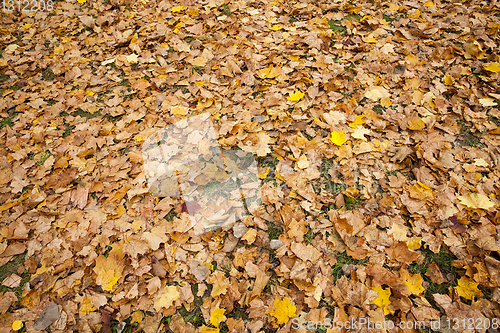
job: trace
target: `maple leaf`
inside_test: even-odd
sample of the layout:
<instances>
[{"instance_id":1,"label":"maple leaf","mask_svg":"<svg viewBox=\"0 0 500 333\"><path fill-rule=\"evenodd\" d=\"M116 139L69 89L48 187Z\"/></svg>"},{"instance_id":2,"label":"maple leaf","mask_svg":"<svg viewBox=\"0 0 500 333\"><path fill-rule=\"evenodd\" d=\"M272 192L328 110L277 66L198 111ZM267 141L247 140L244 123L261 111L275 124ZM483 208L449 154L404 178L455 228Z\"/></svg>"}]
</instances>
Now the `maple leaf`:
<instances>
[{"instance_id":1,"label":"maple leaf","mask_svg":"<svg viewBox=\"0 0 500 333\"><path fill-rule=\"evenodd\" d=\"M180 298L180 294L178 290L177 291L177 286L166 286L166 287L162 289L159 293L160 296L155 299L154 302L154 308L158 311L159 311L163 308L167 309L171 307L174 301L178 300Z\"/></svg>"},{"instance_id":2,"label":"maple leaf","mask_svg":"<svg viewBox=\"0 0 500 333\"><path fill-rule=\"evenodd\" d=\"M455 288L459 295L471 301L474 295L480 296L483 296L483 293L476 287L478 287L478 283L476 283L470 279L464 276L462 276L458 281L458 286L456 287Z\"/></svg>"},{"instance_id":3,"label":"maple leaf","mask_svg":"<svg viewBox=\"0 0 500 333\"><path fill-rule=\"evenodd\" d=\"M339 146L343 145L346 141L345 134L343 131L338 132L334 131L332 131L330 139L331 142L336 145Z\"/></svg>"},{"instance_id":4,"label":"maple leaf","mask_svg":"<svg viewBox=\"0 0 500 333\"><path fill-rule=\"evenodd\" d=\"M378 101L378 100L383 98L390 97L389 92L383 87L379 86L375 86L370 88L365 92L365 97L370 99L374 101Z\"/></svg>"},{"instance_id":5,"label":"maple leaf","mask_svg":"<svg viewBox=\"0 0 500 333\"><path fill-rule=\"evenodd\" d=\"M199 329L199 333L219 333L219 329L218 328L214 328L208 327L204 325Z\"/></svg>"},{"instance_id":6,"label":"maple leaf","mask_svg":"<svg viewBox=\"0 0 500 333\"><path fill-rule=\"evenodd\" d=\"M425 128L425 124L421 118L417 116L413 116L408 122L408 128L411 130L419 131L424 129Z\"/></svg>"},{"instance_id":7,"label":"maple leaf","mask_svg":"<svg viewBox=\"0 0 500 333\"><path fill-rule=\"evenodd\" d=\"M491 98L481 98L483 99L479 99L479 103L483 106L496 106L497 104L495 100Z\"/></svg>"},{"instance_id":8,"label":"maple leaf","mask_svg":"<svg viewBox=\"0 0 500 333\"><path fill-rule=\"evenodd\" d=\"M294 102L298 101L303 98L305 94L299 90L294 91L296 92L290 93L289 92L289 96L286 98L290 101Z\"/></svg>"},{"instance_id":9,"label":"maple leaf","mask_svg":"<svg viewBox=\"0 0 500 333\"><path fill-rule=\"evenodd\" d=\"M422 284L424 280L423 279L419 273L412 275L406 270L402 268L400 272L401 276L403 285L406 286L407 292L407 296L411 295L412 294L417 296L421 294L425 289Z\"/></svg>"},{"instance_id":10,"label":"maple leaf","mask_svg":"<svg viewBox=\"0 0 500 333\"><path fill-rule=\"evenodd\" d=\"M478 209L486 209L492 208L496 206L493 202L491 202L487 196L487 195L479 193L468 193L468 194L456 197L460 200L461 204L469 208Z\"/></svg>"},{"instance_id":11,"label":"maple leaf","mask_svg":"<svg viewBox=\"0 0 500 333\"><path fill-rule=\"evenodd\" d=\"M413 237L406 242L408 249L413 250L417 250L421 247L422 243L422 237Z\"/></svg>"},{"instance_id":12,"label":"maple leaf","mask_svg":"<svg viewBox=\"0 0 500 333\"><path fill-rule=\"evenodd\" d=\"M500 72L500 63L492 63L489 65L484 67L485 70L495 73Z\"/></svg>"},{"instance_id":13,"label":"maple leaf","mask_svg":"<svg viewBox=\"0 0 500 333\"><path fill-rule=\"evenodd\" d=\"M217 308L212 311L211 319L210 317L210 322L213 326L218 327L221 322L225 322L227 318L226 317L224 314L226 310L225 309Z\"/></svg>"},{"instance_id":14,"label":"maple leaf","mask_svg":"<svg viewBox=\"0 0 500 333\"><path fill-rule=\"evenodd\" d=\"M123 261L124 256L123 249L123 244L124 243L120 242L113 245L112 250L109 252L108 257L101 255L96 259L96 264L93 270L97 274L96 283L102 287L106 291L112 291L113 287L122 276L122 274L125 264Z\"/></svg>"},{"instance_id":15,"label":"maple leaf","mask_svg":"<svg viewBox=\"0 0 500 333\"><path fill-rule=\"evenodd\" d=\"M350 127L354 129L355 129L359 126L363 125L366 122L363 119L364 115L359 115L355 118L354 122L350 123L349 126Z\"/></svg>"},{"instance_id":16,"label":"maple leaf","mask_svg":"<svg viewBox=\"0 0 500 333\"><path fill-rule=\"evenodd\" d=\"M183 10L184 6L174 6L176 7L172 7L171 10L172 13L176 13L182 11L182 8Z\"/></svg>"},{"instance_id":17,"label":"maple leaf","mask_svg":"<svg viewBox=\"0 0 500 333\"><path fill-rule=\"evenodd\" d=\"M282 301L277 298L275 298L274 303L275 310L273 310L266 312L276 318L278 324L286 324L289 320L291 318L295 316L296 314L296 307L291 304L290 300L286 297L284 297Z\"/></svg>"},{"instance_id":18,"label":"maple leaf","mask_svg":"<svg viewBox=\"0 0 500 333\"><path fill-rule=\"evenodd\" d=\"M87 296L83 298L80 309L80 314L85 315L89 313L97 310L95 306L91 303L91 297L89 296Z\"/></svg>"},{"instance_id":19,"label":"maple leaf","mask_svg":"<svg viewBox=\"0 0 500 333\"><path fill-rule=\"evenodd\" d=\"M391 294L391 289L389 288L384 289L380 286L376 287L373 287L372 290L376 291L378 295L376 299L372 301L372 304L376 304L379 308L383 309L384 315L390 314L395 312L386 306L391 304L389 298Z\"/></svg>"},{"instance_id":20,"label":"maple leaf","mask_svg":"<svg viewBox=\"0 0 500 333\"><path fill-rule=\"evenodd\" d=\"M138 61L138 55L134 54L129 54L131 55L126 56L127 61L131 64L133 63L137 63Z\"/></svg>"},{"instance_id":21,"label":"maple leaf","mask_svg":"<svg viewBox=\"0 0 500 333\"><path fill-rule=\"evenodd\" d=\"M283 26L275 24L273 26L269 28L271 30L278 31L284 28L283 27Z\"/></svg>"}]
</instances>

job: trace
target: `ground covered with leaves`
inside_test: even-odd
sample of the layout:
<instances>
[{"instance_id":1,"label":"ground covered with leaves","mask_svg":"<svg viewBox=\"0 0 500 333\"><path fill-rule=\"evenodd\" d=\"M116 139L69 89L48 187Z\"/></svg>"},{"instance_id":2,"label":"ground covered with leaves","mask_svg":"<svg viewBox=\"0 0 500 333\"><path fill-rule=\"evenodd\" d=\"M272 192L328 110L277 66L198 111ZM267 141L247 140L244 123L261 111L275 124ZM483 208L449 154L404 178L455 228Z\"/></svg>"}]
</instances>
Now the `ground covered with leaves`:
<instances>
[{"instance_id":1,"label":"ground covered with leaves","mask_svg":"<svg viewBox=\"0 0 500 333\"><path fill-rule=\"evenodd\" d=\"M426 324L403 332L430 332L433 321L460 332L494 332L500 313L499 162L500 128L499 45L500 11L495 1L313 1L166 1L73 0L53 2L54 10L22 11L4 9L0 20L0 294L0 331L97 332L343 332L347 329L298 325L293 323L361 321ZM198 234L186 224L190 204L176 198L152 195L144 169L143 143L156 131L188 118L209 113L221 148L253 153L258 164L262 201L258 208L232 225ZM190 186L203 186L209 194L224 191L211 183L193 181ZM370 331L397 331L374 328ZM352 331L368 331L366 326Z\"/></svg>"}]
</instances>

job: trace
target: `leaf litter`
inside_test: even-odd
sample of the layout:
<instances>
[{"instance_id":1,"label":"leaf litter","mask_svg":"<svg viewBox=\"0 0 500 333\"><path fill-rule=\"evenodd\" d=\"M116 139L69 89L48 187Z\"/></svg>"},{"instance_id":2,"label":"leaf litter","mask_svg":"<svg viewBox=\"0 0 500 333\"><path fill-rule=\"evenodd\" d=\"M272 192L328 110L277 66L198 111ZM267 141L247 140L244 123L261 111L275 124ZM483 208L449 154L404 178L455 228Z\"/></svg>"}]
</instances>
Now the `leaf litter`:
<instances>
[{"instance_id":1,"label":"leaf litter","mask_svg":"<svg viewBox=\"0 0 500 333\"><path fill-rule=\"evenodd\" d=\"M391 320L395 322L463 320L485 321L500 318L500 247L498 202L500 113L498 36L500 11L496 2L472 1L387 2L191 1L98 1L55 2L53 12L4 11L1 19L0 92L0 261L2 281L0 327L10 330L49 329L53 332L169 331L178 332L290 332L293 318L308 321ZM148 138L171 125L186 142L177 142L199 173L181 172L179 182L161 180L162 188L150 189L151 172L166 171L170 162L147 169L144 151ZM248 154L255 157L259 187L246 186L256 181L219 186L228 168L238 173ZM188 119L210 116L214 131L191 130ZM252 206L245 203L258 187L261 198ZM10 263L22 255L22 263L12 271ZM230 150L235 158L216 160ZM193 220L213 228L193 228ZM485 332L483 327L462 330Z\"/></svg>"}]
</instances>

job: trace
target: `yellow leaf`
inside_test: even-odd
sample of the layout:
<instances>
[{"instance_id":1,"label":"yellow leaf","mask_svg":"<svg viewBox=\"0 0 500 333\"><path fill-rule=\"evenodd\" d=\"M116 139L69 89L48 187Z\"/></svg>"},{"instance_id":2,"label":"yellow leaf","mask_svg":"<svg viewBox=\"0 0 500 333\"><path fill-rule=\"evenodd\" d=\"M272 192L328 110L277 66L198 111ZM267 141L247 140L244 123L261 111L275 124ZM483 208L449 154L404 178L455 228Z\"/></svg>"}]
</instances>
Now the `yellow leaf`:
<instances>
[{"instance_id":1,"label":"yellow leaf","mask_svg":"<svg viewBox=\"0 0 500 333\"><path fill-rule=\"evenodd\" d=\"M371 37L366 37L362 38L363 42L368 43L377 43L377 40L375 38Z\"/></svg>"},{"instance_id":2,"label":"yellow leaf","mask_svg":"<svg viewBox=\"0 0 500 333\"><path fill-rule=\"evenodd\" d=\"M380 99L384 98L389 97L389 93L384 87L378 86L372 86L374 87L370 87L365 93L365 97L366 97L374 101L378 101Z\"/></svg>"},{"instance_id":3,"label":"yellow leaf","mask_svg":"<svg viewBox=\"0 0 500 333\"><path fill-rule=\"evenodd\" d=\"M15 332L16 331L20 330L23 326L23 322L19 320L17 320L12 323L12 328Z\"/></svg>"},{"instance_id":4,"label":"yellow leaf","mask_svg":"<svg viewBox=\"0 0 500 333\"><path fill-rule=\"evenodd\" d=\"M135 311L131 316L131 324L136 323L141 323L143 321L144 317L144 312L142 311Z\"/></svg>"},{"instance_id":5,"label":"yellow leaf","mask_svg":"<svg viewBox=\"0 0 500 333\"><path fill-rule=\"evenodd\" d=\"M199 333L219 333L219 329L217 328L211 328L204 325L199 329Z\"/></svg>"},{"instance_id":6,"label":"yellow leaf","mask_svg":"<svg viewBox=\"0 0 500 333\"><path fill-rule=\"evenodd\" d=\"M454 82L454 80L452 76L448 75L446 76L445 76L443 80L445 84L449 85L451 86Z\"/></svg>"},{"instance_id":7,"label":"yellow leaf","mask_svg":"<svg viewBox=\"0 0 500 333\"><path fill-rule=\"evenodd\" d=\"M282 300L277 299L279 298L275 298L274 303L275 310L270 311L266 312L271 315L277 319L277 323L280 324L286 324L289 320L291 318L295 316L296 314L296 307L291 304L290 300L286 297Z\"/></svg>"},{"instance_id":8,"label":"yellow leaf","mask_svg":"<svg viewBox=\"0 0 500 333\"><path fill-rule=\"evenodd\" d=\"M391 106L392 105L392 101L391 101L390 97L385 97L380 100L380 103L382 107L386 107L386 108Z\"/></svg>"},{"instance_id":9,"label":"yellow leaf","mask_svg":"<svg viewBox=\"0 0 500 333\"><path fill-rule=\"evenodd\" d=\"M359 115L355 118L354 122L350 123L349 126L350 127L355 129L358 126L364 125L365 121L361 119L365 116L363 115Z\"/></svg>"},{"instance_id":10,"label":"yellow leaf","mask_svg":"<svg viewBox=\"0 0 500 333\"><path fill-rule=\"evenodd\" d=\"M125 264L123 260L124 256L123 249L123 244L124 243L120 242L113 245L112 250L109 252L108 257L101 255L96 259L96 264L93 270L97 274L96 283L100 286L106 291L112 291L113 287L118 281L122 277L122 273L125 266Z\"/></svg>"},{"instance_id":11,"label":"yellow leaf","mask_svg":"<svg viewBox=\"0 0 500 333\"><path fill-rule=\"evenodd\" d=\"M384 315L390 314L395 312L386 306L391 304L391 303L389 299L391 292L390 288L384 289L382 287L378 286L379 287L373 287L372 290L376 291L378 295L376 299L372 301L372 304L376 304L379 308L383 309Z\"/></svg>"},{"instance_id":12,"label":"yellow leaf","mask_svg":"<svg viewBox=\"0 0 500 333\"><path fill-rule=\"evenodd\" d=\"M89 313L97 310L95 306L91 303L91 297L89 296L87 296L83 298L80 309L80 314L85 315L86 315Z\"/></svg>"},{"instance_id":13,"label":"yellow leaf","mask_svg":"<svg viewBox=\"0 0 500 333\"><path fill-rule=\"evenodd\" d=\"M280 25L278 25L274 24L273 26L268 29L276 31L283 29L284 28Z\"/></svg>"},{"instance_id":14,"label":"yellow leaf","mask_svg":"<svg viewBox=\"0 0 500 333\"><path fill-rule=\"evenodd\" d=\"M483 293L476 287L478 287L478 283L473 282L472 280L464 276L462 276L458 281L458 286L456 287L455 288L459 295L471 301L474 295L480 296L483 296Z\"/></svg>"},{"instance_id":15,"label":"yellow leaf","mask_svg":"<svg viewBox=\"0 0 500 333\"><path fill-rule=\"evenodd\" d=\"M482 98L484 99L479 99L479 103L483 106L496 106L497 104L495 100L491 98Z\"/></svg>"},{"instance_id":16,"label":"yellow leaf","mask_svg":"<svg viewBox=\"0 0 500 333\"><path fill-rule=\"evenodd\" d=\"M419 60L418 57L415 56L411 54L409 54L408 56L407 54L407 59L410 63L410 64L414 65L414 64L418 63Z\"/></svg>"},{"instance_id":17,"label":"yellow leaf","mask_svg":"<svg viewBox=\"0 0 500 333\"><path fill-rule=\"evenodd\" d=\"M139 42L138 35L139 34L135 33L132 38L130 42L130 44L137 43Z\"/></svg>"},{"instance_id":18,"label":"yellow leaf","mask_svg":"<svg viewBox=\"0 0 500 333\"><path fill-rule=\"evenodd\" d=\"M178 106L173 106L171 109L171 114L174 115L186 115L188 113L188 109L186 107Z\"/></svg>"},{"instance_id":19,"label":"yellow leaf","mask_svg":"<svg viewBox=\"0 0 500 333\"><path fill-rule=\"evenodd\" d=\"M282 74L282 69L279 67L274 67L271 63L271 65L265 68L263 68L257 71L258 72L258 76L262 79L269 78L275 78Z\"/></svg>"},{"instance_id":20,"label":"yellow leaf","mask_svg":"<svg viewBox=\"0 0 500 333\"><path fill-rule=\"evenodd\" d=\"M25 23L27 24L23 24L23 28L25 29L29 29L32 25L31 23Z\"/></svg>"},{"instance_id":21,"label":"yellow leaf","mask_svg":"<svg viewBox=\"0 0 500 333\"><path fill-rule=\"evenodd\" d=\"M154 308L158 311L159 311L163 308L167 309L171 307L174 301L178 300L180 298L180 294L176 286L166 286L160 293L160 297L155 298L154 303Z\"/></svg>"},{"instance_id":22,"label":"yellow leaf","mask_svg":"<svg viewBox=\"0 0 500 333\"><path fill-rule=\"evenodd\" d=\"M194 66L202 67L205 66L208 60L205 56L205 55L201 54L203 55L197 57L193 59L190 63Z\"/></svg>"},{"instance_id":23,"label":"yellow leaf","mask_svg":"<svg viewBox=\"0 0 500 333\"><path fill-rule=\"evenodd\" d=\"M489 165L484 159L480 158L478 159L474 159L474 165L478 166L479 167L489 167Z\"/></svg>"},{"instance_id":24,"label":"yellow leaf","mask_svg":"<svg viewBox=\"0 0 500 333\"><path fill-rule=\"evenodd\" d=\"M494 73L500 72L500 64L498 63L493 63L483 68L486 70Z\"/></svg>"},{"instance_id":25,"label":"yellow leaf","mask_svg":"<svg viewBox=\"0 0 500 333\"><path fill-rule=\"evenodd\" d=\"M226 310L225 309L217 308L214 310L213 311L210 320L210 322L213 326L218 327L221 322L225 322L227 318L226 317L224 314Z\"/></svg>"},{"instance_id":26,"label":"yellow leaf","mask_svg":"<svg viewBox=\"0 0 500 333\"><path fill-rule=\"evenodd\" d=\"M431 1L427 1L429 2L424 3L425 6L430 7L434 7L434 3Z\"/></svg>"},{"instance_id":27,"label":"yellow leaf","mask_svg":"<svg viewBox=\"0 0 500 333\"><path fill-rule=\"evenodd\" d=\"M183 10L184 6L175 6L177 7L172 7L171 10L172 13L176 13L182 11L182 8Z\"/></svg>"},{"instance_id":28,"label":"yellow leaf","mask_svg":"<svg viewBox=\"0 0 500 333\"><path fill-rule=\"evenodd\" d=\"M423 279L419 273L415 274L412 276L407 270L403 269L399 272L401 272L402 283L405 285L408 292L406 296L408 296L412 294L417 296L421 294L425 289L422 284L423 283Z\"/></svg>"},{"instance_id":29,"label":"yellow leaf","mask_svg":"<svg viewBox=\"0 0 500 333\"><path fill-rule=\"evenodd\" d=\"M81 4L86 2L86 0L77 0L77 2Z\"/></svg>"},{"instance_id":30,"label":"yellow leaf","mask_svg":"<svg viewBox=\"0 0 500 333\"><path fill-rule=\"evenodd\" d=\"M332 131L330 140L331 140L332 143L338 146L340 146L344 144L347 140L345 138L345 133L342 131L338 132L334 131Z\"/></svg>"},{"instance_id":31,"label":"yellow leaf","mask_svg":"<svg viewBox=\"0 0 500 333\"><path fill-rule=\"evenodd\" d=\"M411 130L415 130L417 131L422 130L425 128L425 124L421 118L417 116L415 116L411 118L411 119L408 123L408 128Z\"/></svg>"},{"instance_id":32,"label":"yellow leaf","mask_svg":"<svg viewBox=\"0 0 500 333\"><path fill-rule=\"evenodd\" d=\"M304 97L304 93L299 90L296 91L292 93L289 93L289 96L286 98L290 101L294 102L298 101Z\"/></svg>"},{"instance_id":33,"label":"yellow leaf","mask_svg":"<svg viewBox=\"0 0 500 333\"><path fill-rule=\"evenodd\" d=\"M94 96L95 94L95 92L90 91L86 91L86 95L90 96Z\"/></svg>"},{"instance_id":34,"label":"yellow leaf","mask_svg":"<svg viewBox=\"0 0 500 333\"><path fill-rule=\"evenodd\" d=\"M413 237L405 243L407 243L407 245L408 249L413 250L418 250L421 246L421 242L422 238L420 237Z\"/></svg>"},{"instance_id":35,"label":"yellow leaf","mask_svg":"<svg viewBox=\"0 0 500 333\"><path fill-rule=\"evenodd\" d=\"M467 206L468 208L479 209L487 209L495 207L496 205L492 202L489 199L485 194L475 193L468 193L468 194L460 196L458 196L458 200L459 199L461 204Z\"/></svg>"}]
</instances>

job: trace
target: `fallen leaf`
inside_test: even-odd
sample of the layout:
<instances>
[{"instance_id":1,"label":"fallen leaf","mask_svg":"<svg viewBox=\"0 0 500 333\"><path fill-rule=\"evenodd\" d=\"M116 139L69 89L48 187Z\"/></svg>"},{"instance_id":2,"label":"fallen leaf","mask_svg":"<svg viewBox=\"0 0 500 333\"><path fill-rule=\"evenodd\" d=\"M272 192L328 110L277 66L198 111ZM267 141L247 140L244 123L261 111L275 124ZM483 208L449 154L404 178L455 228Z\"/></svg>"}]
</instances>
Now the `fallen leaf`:
<instances>
[{"instance_id":1,"label":"fallen leaf","mask_svg":"<svg viewBox=\"0 0 500 333\"><path fill-rule=\"evenodd\" d=\"M378 295L376 299L372 301L372 304L376 304L379 308L383 309L384 315L393 314L395 311L387 307L387 306L391 304L391 302L389 299L391 292L390 288L388 288L384 289L380 286L376 287L372 287L372 290L376 291Z\"/></svg>"},{"instance_id":2,"label":"fallen leaf","mask_svg":"<svg viewBox=\"0 0 500 333\"><path fill-rule=\"evenodd\" d=\"M296 102L303 98L305 94L299 90L294 91L296 92L290 93L289 92L289 96L287 98L289 101Z\"/></svg>"},{"instance_id":3,"label":"fallen leaf","mask_svg":"<svg viewBox=\"0 0 500 333\"><path fill-rule=\"evenodd\" d=\"M274 310L268 311L267 313L276 318L278 324L285 324L292 318L296 315L296 307L291 304L290 300L286 296L281 300L275 297L274 304Z\"/></svg>"},{"instance_id":4,"label":"fallen leaf","mask_svg":"<svg viewBox=\"0 0 500 333\"><path fill-rule=\"evenodd\" d=\"M96 283L102 287L106 291L112 291L114 286L122 276L122 274L125 264L123 260L124 256L123 249L123 243L119 242L114 244L112 248L107 257L100 255L96 260L96 264L93 270L97 274Z\"/></svg>"},{"instance_id":5,"label":"fallen leaf","mask_svg":"<svg viewBox=\"0 0 500 333\"><path fill-rule=\"evenodd\" d=\"M489 65L484 67L484 69L491 72L496 73L500 72L500 63L492 63Z\"/></svg>"},{"instance_id":6,"label":"fallen leaf","mask_svg":"<svg viewBox=\"0 0 500 333\"><path fill-rule=\"evenodd\" d=\"M210 322L212 326L218 327L221 322L225 322L227 319L225 315L224 314L226 310L225 309L217 308L212 311L212 314L210 318Z\"/></svg>"},{"instance_id":7,"label":"fallen leaf","mask_svg":"<svg viewBox=\"0 0 500 333\"><path fill-rule=\"evenodd\" d=\"M154 308L158 311L159 311L163 308L168 309L172 306L173 302L179 299L180 298L180 294L177 288L177 286L166 286L158 293L160 297L156 297L154 301Z\"/></svg>"},{"instance_id":8,"label":"fallen leaf","mask_svg":"<svg viewBox=\"0 0 500 333\"><path fill-rule=\"evenodd\" d=\"M478 287L478 283L476 283L470 279L464 276L462 276L458 281L458 286L456 287L455 288L457 292L460 296L465 298L469 300L472 300L475 295L479 296L483 296L483 293L476 287Z\"/></svg>"},{"instance_id":9,"label":"fallen leaf","mask_svg":"<svg viewBox=\"0 0 500 333\"><path fill-rule=\"evenodd\" d=\"M457 197L462 205L463 205L469 208L478 209L484 209L486 210L492 208L496 206L493 202L491 202L487 196L487 195L479 193L468 193L468 194L460 196Z\"/></svg>"},{"instance_id":10,"label":"fallen leaf","mask_svg":"<svg viewBox=\"0 0 500 333\"><path fill-rule=\"evenodd\" d=\"M339 146L343 145L346 141L345 134L343 131L338 132L334 131L332 131L330 139L331 142L336 145Z\"/></svg>"},{"instance_id":11,"label":"fallen leaf","mask_svg":"<svg viewBox=\"0 0 500 333\"><path fill-rule=\"evenodd\" d=\"M24 325L22 321L18 320L14 321L12 325L12 329L15 331L17 331L23 328Z\"/></svg>"}]
</instances>

